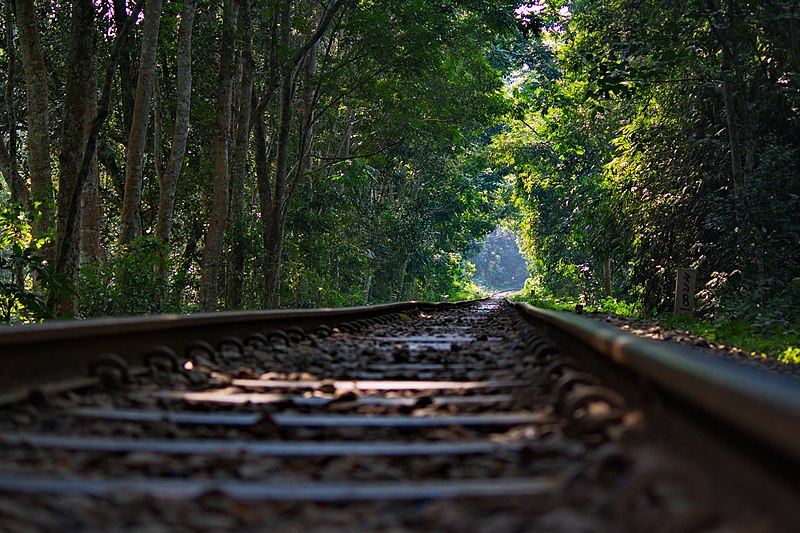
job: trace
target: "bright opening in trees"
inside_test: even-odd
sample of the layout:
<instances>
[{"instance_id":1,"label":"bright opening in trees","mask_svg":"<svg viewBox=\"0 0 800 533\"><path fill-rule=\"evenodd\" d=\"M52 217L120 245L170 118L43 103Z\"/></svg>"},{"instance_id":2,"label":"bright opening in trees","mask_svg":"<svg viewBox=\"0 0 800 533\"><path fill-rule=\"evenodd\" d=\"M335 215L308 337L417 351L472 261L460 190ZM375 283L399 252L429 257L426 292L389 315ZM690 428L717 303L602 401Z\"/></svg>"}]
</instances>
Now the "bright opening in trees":
<instances>
[{"instance_id":1,"label":"bright opening in trees","mask_svg":"<svg viewBox=\"0 0 800 533\"><path fill-rule=\"evenodd\" d=\"M527 264L519 250L517 242L518 235L503 227L499 227L486 237L477 256L474 260L475 268L475 274L474 278L478 286L490 292L495 292L511 290L518 290L522 288L528 275Z\"/></svg>"}]
</instances>

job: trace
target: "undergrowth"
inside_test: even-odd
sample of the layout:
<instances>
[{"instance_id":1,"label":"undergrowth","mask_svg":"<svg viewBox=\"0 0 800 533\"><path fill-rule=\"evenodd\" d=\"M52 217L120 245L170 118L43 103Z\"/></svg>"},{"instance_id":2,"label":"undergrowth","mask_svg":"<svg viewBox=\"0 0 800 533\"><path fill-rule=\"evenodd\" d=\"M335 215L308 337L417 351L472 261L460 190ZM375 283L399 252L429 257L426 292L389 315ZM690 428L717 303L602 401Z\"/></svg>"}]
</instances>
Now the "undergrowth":
<instances>
[{"instance_id":1,"label":"undergrowth","mask_svg":"<svg viewBox=\"0 0 800 533\"><path fill-rule=\"evenodd\" d=\"M785 363L800 364L800 321L790 324L775 324L769 325L750 323L739 320L722 320L684 316L660 315L645 315L639 305L612 298L607 298L594 305L583 306L583 311L613 314L637 318L648 318L666 327L698 335L715 342L740 349L755 357L763 358L770 357ZM544 296L525 296L520 292L512 297L518 301L523 301L540 308L565 311L575 311L580 304L579 299Z\"/></svg>"},{"instance_id":2,"label":"undergrowth","mask_svg":"<svg viewBox=\"0 0 800 533\"><path fill-rule=\"evenodd\" d=\"M666 326L696 334L715 342L736 347L755 357L772 357L782 362L794 364L800 364L800 323L767 326L739 321L718 321L686 316L662 316L659 321Z\"/></svg>"}]
</instances>

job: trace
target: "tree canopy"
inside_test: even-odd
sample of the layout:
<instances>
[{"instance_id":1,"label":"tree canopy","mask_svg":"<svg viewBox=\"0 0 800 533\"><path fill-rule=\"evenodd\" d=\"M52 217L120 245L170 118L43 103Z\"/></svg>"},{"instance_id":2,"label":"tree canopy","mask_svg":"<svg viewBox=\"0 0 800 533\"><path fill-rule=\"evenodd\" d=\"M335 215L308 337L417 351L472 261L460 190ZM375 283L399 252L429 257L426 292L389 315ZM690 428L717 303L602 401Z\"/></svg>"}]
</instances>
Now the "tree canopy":
<instances>
[{"instance_id":1,"label":"tree canopy","mask_svg":"<svg viewBox=\"0 0 800 533\"><path fill-rule=\"evenodd\" d=\"M493 229L502 210L495 198L504 183L488 169L485 133L506 111L502 73L488 61L497 36L515 32L514 4L474 0L394 0L387 2L344 0L191 0L177 1L75 0L69 4L23 0L7 4L2 18L6 37L0 61L6 87L2 121L3 241L4 319L25 321L48 317L288 306L326 306L457 295L465 282L466 254L481 237Z\"/></svg>"},{"instance_id":2,"label":"tree canopy","mask_svg":"<svg viewBox=\"0 0 800 533\"><path fill-rule=\"evenodd\" d=\"M748 1L575 0L527 3L521 10L545 30L543 39L516 40L507 47L517 62L509 83L515 115L493 142L494 159L516 178L515 199L523 213L521 224L536 283L553 292L571 292L589 300L601 298L610 284L614 296L642 303L646 309L670 309L676 270L684 266L699 269L701 312L773 320L795 319L800 301L800 220L797 207L800 200L798 106L800 102L799 45L800 7L790 0Z\"/></svg>"},{"instance_id":3,"label":"tree canopy","mask_svg":"<svg viewBox=\"0 0 800 533\"><path fill-rule=\"evenodd\" d=\"M20 0L3 4L0 64L5 104L0 111L0 243L0 317L7 322L57 317L201 310L349 305L418 298L458 298L469 294L474 261L484 262L483 281L512 240L493 240L480 252L482 240L500 225L517 233L529 267L528 289L592 301L611 295L653 310L670 308L676 269L689 266L699 271L701 312L779 321L796 317L800 302L800 184L796 169L800 160L800 9L793 0L593 0L513 2L481 0L265 0L74 0L70 3Z\"/></svg>"}]
</instances>

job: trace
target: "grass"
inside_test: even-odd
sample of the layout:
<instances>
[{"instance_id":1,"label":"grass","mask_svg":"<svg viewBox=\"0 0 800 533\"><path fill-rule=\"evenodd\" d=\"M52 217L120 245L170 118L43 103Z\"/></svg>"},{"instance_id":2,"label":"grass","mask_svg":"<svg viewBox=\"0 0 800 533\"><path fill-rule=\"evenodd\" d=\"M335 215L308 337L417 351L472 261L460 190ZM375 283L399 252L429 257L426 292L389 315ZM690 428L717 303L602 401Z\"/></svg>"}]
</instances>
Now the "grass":
<instances>
[{"instance_id":1,"label":"grass","mask_svg":"<svg viewBox=\"0 0 800 533\"><path fill-rule=\"evenodd\" d=\"M742 321L725 321L685 316L659 315L650 319L664 326L698 335L717 343L738 348L748 353L752 356L762 358L769 357L785 363L800 364L800 320L790 325L774 325L766 327ZM597 305L585 307L585 311L607 313L640 318L650 318L643 316L639 306L611 298L606 298ZM539 297L525 297L518 293L513 298L541 308L566 311L574 311L579 301L573 298Z\"/></svg>"},{"instance_id":2,"label":"grass","mask_svg":"<svg viewBox=\"0 0 800 533\"><path fill-rule=\"evenodd\" d=\"M671 328L684 330L704 337L715 342L736 347L755 357L771 357L785 363L800 364L800 322L789 326L776 325L767 327L740 321L732 321L720 322L713 320L705 320L694 317L682 316L663 316L659 321Z\"/></svg>"}]
</instances>

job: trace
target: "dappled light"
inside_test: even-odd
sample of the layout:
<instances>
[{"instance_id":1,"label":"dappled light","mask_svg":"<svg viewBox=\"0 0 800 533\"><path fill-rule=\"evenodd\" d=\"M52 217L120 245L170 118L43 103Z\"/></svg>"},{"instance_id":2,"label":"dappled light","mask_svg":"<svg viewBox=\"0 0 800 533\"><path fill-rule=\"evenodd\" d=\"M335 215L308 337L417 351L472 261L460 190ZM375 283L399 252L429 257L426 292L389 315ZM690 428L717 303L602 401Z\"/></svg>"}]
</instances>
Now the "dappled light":
<instances>
[{"instance_id":1,"label":"dappled light","mask_svg":"<svg viewBox=\"0 0 800 533\"><path fill-rule=\"evenodd\" d=\"M510 290L517 290L522 288L528 276L527 264L519 249L517 242L519 236L515 233L499 227L492 233L486 237L481 246L480 251L474 260L475 268L475 279L478 285L491 292Z\"/></svg>"},{"instance_id":2,"label":"dappled light","mask_svg":"<svg viewBox=\"0 0 800 533\"><path fill-rule=\"evenodd\" d=\"M79 2L70 7L24 0L2 12L7 32L0 67L7 81L0 169L5 186L0 204L0 321L20 324L55 318L269 308L328 308L406 300L455 301L510 288L590 308L612 303L653 314L672 310L677 271L696 271L696 315L784 326L795 320L800 299L797 242L800 185L797 178L800 51L796 45L800 16L794 2L681 4L652 0L632 4L623 1L431 2L399 0L385 4L342 0L277 2L256 6L247 0L224 0L212 6L189 0L180 4Z\"/></svg>"}]
</instances>

